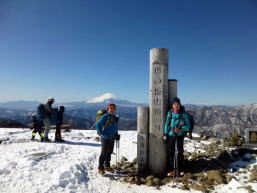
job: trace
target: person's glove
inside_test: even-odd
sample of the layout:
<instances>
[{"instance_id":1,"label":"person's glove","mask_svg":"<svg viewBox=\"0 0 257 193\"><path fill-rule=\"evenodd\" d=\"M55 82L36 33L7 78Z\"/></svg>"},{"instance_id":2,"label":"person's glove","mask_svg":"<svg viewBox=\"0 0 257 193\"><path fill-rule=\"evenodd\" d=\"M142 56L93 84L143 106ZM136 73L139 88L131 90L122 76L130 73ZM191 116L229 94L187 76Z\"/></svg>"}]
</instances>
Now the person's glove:
<instances>
[{"instance_id":1,"label":"person's glove","mask_svg":"<svg viewBox=\"0 0 257 193\"><path fill-rule=\"evenodd\" d=\"M120 136L117 132L115 135L115 140L118 141L120 140Z\"/></svg>"},{"instance_id":2,"label":"person's glove","mask_svg":"<svg viewBox=\"0 0 257 193\"><path fill-rule=\"evenodd\" d=\"M108 136L106 135L101 135L101 138L104 140L108 140Z\"/></svg>"},{"instance_id":3,"label":"person's glove","mask_svg":"<svg viewBox=\"0 0 257 193\"><path fill-rule=\"evenodd\" d=\"M176 133L183 132L183 130L178 128L174 128L174 132Z\"/></svg>"},{"instance_id":4,"label":"person's glove","mask_svg":"<svg viewBox=\"0 0 257 193\"><path fill-rule=\"evenodd\" d=\"M165 143L167 143L168 139L168 134L164 134L163 137L164 144Z\"/></svg>"},{"instance_id":5,"label":"person's glove","mask_svg":"<svg viewBox=\"0 0 257 193\"><path fill-rule=\"evenodd\" d=\"M184 126L185 124L184 120L181 120L179 124L180 127Z\"/></svg>"},{"instance_id":6,"label":"person's glove","mask_svg":"<svg viewBox=\"0 0 257 193\"><path fill-rule=\"evenodd\" d=\"M119 120L119 116L115 116L115 121L118 122Z\"/></svg>"}]
</instances>

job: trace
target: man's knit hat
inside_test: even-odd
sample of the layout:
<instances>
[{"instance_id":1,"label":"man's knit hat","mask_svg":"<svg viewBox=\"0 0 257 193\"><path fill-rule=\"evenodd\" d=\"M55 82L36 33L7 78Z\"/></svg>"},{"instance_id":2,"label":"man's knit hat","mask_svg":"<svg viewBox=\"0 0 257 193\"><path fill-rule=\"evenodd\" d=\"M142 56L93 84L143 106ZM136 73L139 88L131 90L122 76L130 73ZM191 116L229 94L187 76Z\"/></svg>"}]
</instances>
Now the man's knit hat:
<instances>
[{"instance_id":1,"label":"man's knit hat","mask_svg":"<svg viewBox=\"0 0 257 193\"><path fill-rule=\"evenodd\" d=\"M114 104L108 104L108 109L111 108L116 108L116 105Z\"/></svg>"},{"instance_id":2,"label":"man's knit hat","mask_svg":"<svg viewBox=\"0 0 257 193\"><path fill-rule=\"evenodd\" d=\"M55 102L55 101L54 97L49 97L48 100L48 102Z\"/></svg>"}]
</instances>

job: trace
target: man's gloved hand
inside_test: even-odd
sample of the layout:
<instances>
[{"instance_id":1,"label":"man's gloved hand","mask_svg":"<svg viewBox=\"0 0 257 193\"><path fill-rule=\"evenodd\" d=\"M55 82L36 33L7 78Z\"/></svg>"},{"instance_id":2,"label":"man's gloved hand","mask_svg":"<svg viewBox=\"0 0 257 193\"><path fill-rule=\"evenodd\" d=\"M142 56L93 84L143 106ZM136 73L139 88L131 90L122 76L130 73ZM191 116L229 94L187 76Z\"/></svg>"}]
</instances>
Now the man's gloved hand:
<instances>
[{"instance_id":1,"label":"man's gloved hand","mask_svg":"<svg viewBox=\"0 0 257 193\"><path fill-rule=\"evenodd\" d=\"M163 137L164 144L165 143L167 143L168 139L168 134L164 134Z\"/></svg>"},{"instance_id":2,"label":"man's gloved hand","mask_svg":"<svg viewBox=\"0 0 257 193\"><path fill-rule=\"evenodd\" d=\"M108 135L101 135L101 138L104 140L108 140Z\"/></svg>"},{"instance_id":3,"label":"man's gloved hand","mask_svg":"<svg viewBox=\"0 0 257 193\"><path fill-rule=\"evenodd\" d=\"M119 116L115 116L115 121L118 122L119 120Z\"/></svg>"},{"instance_id":4,"label":"man's gloved hand","mask_svg":"<svg viewBox=\"0 0 257 193\"><path fill-rule=\"evenodd\" d=\"M115 135L115 140L118 141L120 140L120 136L117 132Z\"/></svg>"}]
</instances>

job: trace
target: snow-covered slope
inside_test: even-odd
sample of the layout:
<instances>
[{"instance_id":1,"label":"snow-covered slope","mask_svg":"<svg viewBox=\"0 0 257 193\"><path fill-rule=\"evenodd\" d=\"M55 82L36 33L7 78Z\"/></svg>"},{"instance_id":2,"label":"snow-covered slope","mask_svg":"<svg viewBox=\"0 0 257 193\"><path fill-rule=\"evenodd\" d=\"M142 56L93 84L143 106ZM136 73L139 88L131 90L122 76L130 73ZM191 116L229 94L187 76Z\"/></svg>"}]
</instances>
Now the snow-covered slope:
<instances>
[{"instance_id":1,"label":"snow-covered slope","mask_svg":"<svg viewBox=\"0 0 257 193\"><path fill-rule=\"evenodd\" d=\"M121 193L134 193L141 192L153 193L188 192L176 188L172 188L170 184L162 186L158 189L152 187L133 185L112 179L117 177L116 174L105 177L97 175L98 157L101 149L100 142L95 141L95 131L88 131L74 130L70 133L62 134L67 142L63 143L51 143L31 142L29 139L32 131L28 129L0 129L0 139L10 138L8 141L3 141L0 145L0 193L19 193L36 192L45 193L74 192L78 193L82 192L93 193L110 193L114 192ZM120 155L132 160L136 157L136 131L121 131ZM240 187L245 187L249 185L244 183L239 176L238 180L233 179L229 184L219 186L212 192L249 192L244 189L237 189ZM199 150L201 145L209 144L209 142L202 143L186 139L185 149L189 152ZM257 184L251 184L252 188L257 192ZM115 155L112 155L112 164L115 164ZM53 138L54 133L52 131L49 136ZM190 192L198 192L191 189ZM256 166L256 163L251 164Z\"/></svg>"}]
</instances>

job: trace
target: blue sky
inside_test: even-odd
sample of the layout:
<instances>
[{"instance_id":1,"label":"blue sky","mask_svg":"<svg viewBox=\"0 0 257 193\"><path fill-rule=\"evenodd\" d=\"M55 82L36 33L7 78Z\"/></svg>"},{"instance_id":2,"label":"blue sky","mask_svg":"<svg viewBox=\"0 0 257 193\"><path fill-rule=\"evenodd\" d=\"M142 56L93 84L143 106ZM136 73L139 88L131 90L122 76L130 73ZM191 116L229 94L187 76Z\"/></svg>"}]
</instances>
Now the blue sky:
<instances>
[{"instance_id":1,"label":"blue sky","mask_svg":"<svg viewBox=\"0 0 257 193\"><path fill-rule=\"evenodd\" d=\"M81 101L110 92L121 98L137 102L148 102L149 74L149 52L151 48L168 48L170 53L169 68L169 77L178 79L178 94L184 103L234 104L244 104L257 103L257 0L155 0L129 0L125 1L117 0L22 0L0 0L0 88L1 92L0 101L23 100L32 100L43 101L50 96L54 96L58 102Z\"/></svg>"}]
</instances>

